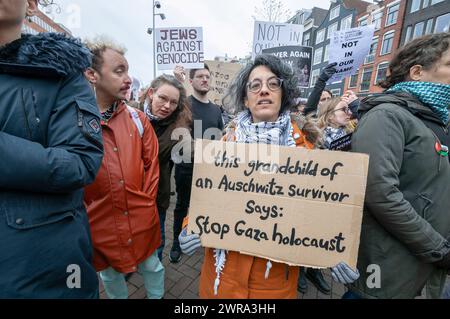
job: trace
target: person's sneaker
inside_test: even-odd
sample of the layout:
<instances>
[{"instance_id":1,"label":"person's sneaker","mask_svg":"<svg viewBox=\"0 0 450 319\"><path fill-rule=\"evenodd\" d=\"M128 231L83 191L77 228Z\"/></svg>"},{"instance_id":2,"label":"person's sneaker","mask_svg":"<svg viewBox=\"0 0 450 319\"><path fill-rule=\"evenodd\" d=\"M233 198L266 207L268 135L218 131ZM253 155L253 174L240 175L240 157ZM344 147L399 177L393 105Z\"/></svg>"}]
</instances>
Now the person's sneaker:
<instances>
[{"instance_id":1,"label":"person's sneaker","mask_svg":"<svg viewBox=\"0 0 450 319\"><path fill-rule=\"evenodd\" d=\"M331 289L327 282L326 282L320 269L316 269L308 268L306 271L306 278L311 281L318 290L324 294L328 294L327 295L331 293Z\"/></svg>"},{"instance_id":2,"label":"person's sneaker","mask_svg":"<svg viewBox=\"0 0 450 319\"><path fill-rule=\"evenodd\" d=\"M180 248L178 247L172 247L172 248L169 254L169 259L171 263L178 263L181 257L181 255L182 253Z\"/></svg>"},{"instance_id":3,"label":"person's sneaker","mask_svg":"<svg viewBox=\"0 0 450 319\"><path fill-rule=\"evenodd\" d=\"M307 292L308 286L306 278L305 270L302 266L300 269L298 284L298 291L303 294L304 294Z\"/></svg>"}]
</instances>

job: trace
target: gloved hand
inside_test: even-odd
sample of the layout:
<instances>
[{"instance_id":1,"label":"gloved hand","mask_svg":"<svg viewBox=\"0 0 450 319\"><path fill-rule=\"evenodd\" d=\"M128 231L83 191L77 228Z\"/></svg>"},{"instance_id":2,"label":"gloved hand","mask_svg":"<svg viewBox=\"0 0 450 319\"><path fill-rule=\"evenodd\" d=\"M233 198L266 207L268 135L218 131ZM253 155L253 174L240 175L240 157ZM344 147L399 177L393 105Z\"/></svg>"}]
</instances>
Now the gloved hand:
<instances>
[{"instance_id":1,"label":"gloved hand","mask_svg":"<svg viewBox=\"0 0 450 319\"><path fill-rule=\"evenodd\" d=\"M337 265L336 266L331 268L332 274L333 279L338 282L344 284L350 284L357 280L358 279L360 275L358 270L356 268L356 271L351 269L345 262L342 262Z\"/></svg>"},{"instance_id":2,"label":"gloved hand","mask_svg":"<svg viewBox=\"0 0 450 319\"><path fill-rule=\"evenodd\" d=\"M322 71L319 77L322 81L327 82L336 72L337 71L335 67L337 66L337 62L333 62L325 67Z\"/></svg>"},{"instance_id":3,"label":"gloved hand","mask_svg":"<svg viewBox=\"0 0 450 319\"><path fill-rule=\"evenodd\" d=\"M201 246L200 236L197 234L187 235L187 228L183 228L179 236L178 237L180 245L180 247L183 253L190 256L194 254L195 250Z\"/></svg>"}]
</instances>

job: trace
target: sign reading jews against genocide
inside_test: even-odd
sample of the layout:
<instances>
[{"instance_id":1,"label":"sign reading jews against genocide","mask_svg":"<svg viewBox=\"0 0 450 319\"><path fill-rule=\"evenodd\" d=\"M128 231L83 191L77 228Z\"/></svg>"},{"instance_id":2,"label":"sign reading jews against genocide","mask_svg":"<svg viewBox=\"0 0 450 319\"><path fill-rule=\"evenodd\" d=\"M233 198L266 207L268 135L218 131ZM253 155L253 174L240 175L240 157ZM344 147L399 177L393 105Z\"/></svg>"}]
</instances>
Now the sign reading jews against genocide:
<instances>
[{"instance_id":1,"label":"sign reading jews against genocide","mask_svg":"<svg viewBox=\"0 0 450 319\"><path fill-rule=\"evenodd\" d=\"M322 268L334 266L343 260L355 270L358 251L369 159L368 155L362 154L283 147L268 145L226 142L203 140L196 140L195 151L195 160L189 216L188 233L194 232L200 235L203 246L234 251L292 265L301 265Z\"/></svg>"},{"instance_id":2,"label":"sign reading jews against genocide","mask_svg":"<svg viewBox=\"0 0 450 319\"><path fill-rule=\"evenodd\" d=\"M222 99L225 95L231 83L235 77L242 67L239 63L233 63L214 61L207 60L203 62L209 67L211 76L210 85L210 90L208 94L208 97L210 101L218 105L222 105ZM192 94L193 90L191 85L189 82L189 70L187 70L187 76L185 80L185 87L187 91L188 96Z\"/></svg>"},{"instance_id":3,"label":"sign reading jews against genocide","mask_svg":"<svg viewBox=\"0 0 450 319\"><path fill-rule=\"evenodd\" d=\"M185 27L181 28L162 28L156 29L156 60L159 70L173 70L176 65L181 65L187 68L203 68L204 64L204 55L203 32L201 27Z\"/></svg>"},{"instance_id":4,"label":"sign reading jews against genocide","mask_svg":"<svg viewBox=\"0 0 450 319\"><path fill-rule=\"evenodd\" d=\"M339 31L334 32L331 37L331 42L329 50L329 63L335 62L338 64L336 68L337 72L329 79L328 83L339 81L347 77L355 74L364 61L369 52L375 29L375 25L371 25Z\"/></svg>"},{"instance_id":5,"label":"sign reading jews against genocide","mask_svg":"<svg viewBox=\"0 0 450 319\"><path fill-rule=\"evenodd\" d=\"M262 50L274 47L294 45L301 45L304 27L303 25L293 24L288 24L268 22L255 21L254 30L254 34L252 54L252 58L254 59L256 55L261 54Z\"/></svg>"},{"instance_id":6,"label":"sign reading jews against genocide","mask_svg":"<svg viewBox=\"0 0 450 319\"><path fill-rule=\"evenodd\" d=\"M299 87L302 88L309 88L310 77L311 71L312 51L312 47L296 46L284 46L282 47L276 47L262 50L262 54L263 53L271 54L276 56L289 65L290 65L294 73L298 77Z\"/></svg>"}]
</instances>

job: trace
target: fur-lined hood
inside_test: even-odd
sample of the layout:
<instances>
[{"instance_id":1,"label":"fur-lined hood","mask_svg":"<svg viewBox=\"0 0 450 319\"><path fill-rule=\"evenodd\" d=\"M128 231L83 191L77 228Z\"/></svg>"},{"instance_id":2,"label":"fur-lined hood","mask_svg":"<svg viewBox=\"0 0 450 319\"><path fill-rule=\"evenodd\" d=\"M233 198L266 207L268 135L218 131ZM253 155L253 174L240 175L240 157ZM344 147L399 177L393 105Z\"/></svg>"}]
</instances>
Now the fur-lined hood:
<instances>
[{"instance_id":1,"label":"fur-lined hood","mask_svg":"<svg viewBox=\"0 0 450 319\"><path fill-rule=\"evenodd\" d=\"M84 71L91 65L91 60L92 56L89 50L83 45L79 39L71 38L63 34L53 33L43 33L36 35L24 35L19 39L8 44L0 48L0 63L13 64L38 67L49 68L53 69L59 75L65 77Z\"/></svg>"}]
</instances>

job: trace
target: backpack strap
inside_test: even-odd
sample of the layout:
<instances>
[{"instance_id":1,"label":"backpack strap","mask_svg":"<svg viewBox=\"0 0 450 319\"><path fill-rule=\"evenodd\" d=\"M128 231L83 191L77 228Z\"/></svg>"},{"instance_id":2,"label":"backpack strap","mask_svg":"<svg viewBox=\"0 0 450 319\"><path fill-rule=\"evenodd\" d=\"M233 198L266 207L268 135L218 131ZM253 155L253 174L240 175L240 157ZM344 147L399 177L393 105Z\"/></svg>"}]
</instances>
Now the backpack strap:
<instances>
[{"instance_id":1,"label":"backpack strap","mask_svg":"<svg viewBox=\"0 0 450 319\"><path fill-rule=\"evenodd\" d=\"M138 130L141 138L143 137L144 129L143 125L139 117L139 115L137 111L132 107L127 104L126 105L128 110L130 114L132 119Z\"/></svg>"}]
</instances>

